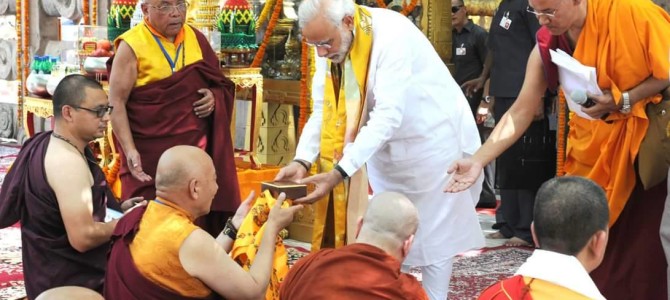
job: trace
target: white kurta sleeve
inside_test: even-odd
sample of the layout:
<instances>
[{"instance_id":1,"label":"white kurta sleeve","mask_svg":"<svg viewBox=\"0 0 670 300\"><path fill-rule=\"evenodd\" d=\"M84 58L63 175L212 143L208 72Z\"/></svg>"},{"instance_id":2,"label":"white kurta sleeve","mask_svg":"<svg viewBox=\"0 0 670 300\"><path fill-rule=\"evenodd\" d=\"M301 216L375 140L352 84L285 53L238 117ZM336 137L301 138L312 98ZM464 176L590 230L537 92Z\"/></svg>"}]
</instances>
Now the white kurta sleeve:
<instances>
[{"instance_id":1,"label":"white kurta sleeve","mask_svg":"<svg viewBox=\"0 0 670 300\"><path fill-rule=\"evenodd\" d=\"M321 130L323 119L323 109L324 87L326 78L327 60L324 58L318 57L315 52L315 73L312 82L312 89L313 109L311 114L303 129L297 145L295 159L301 159L313 163L320 152L320 142Z\"/></svg>"},{"instance_id":2,"label":"white kurta sleeve","mask_svg":"<svg viewBox=\"0 0 670 300\"><path fill-rule=\"evenodd\" d=\"M411 85L411 60L412 50L405 44L390 41L383 46L376 65L371 65L370 68L376 68L374 80L368 79L369 82L373 82L372 93L374 97L374 107L365 126L361 128L353 143L345 146L343 156L338 164L348 175L352 175L376 153L394 134L401 124L406 104L409 98L408 92Z\"/></svg>"}]
</instances>

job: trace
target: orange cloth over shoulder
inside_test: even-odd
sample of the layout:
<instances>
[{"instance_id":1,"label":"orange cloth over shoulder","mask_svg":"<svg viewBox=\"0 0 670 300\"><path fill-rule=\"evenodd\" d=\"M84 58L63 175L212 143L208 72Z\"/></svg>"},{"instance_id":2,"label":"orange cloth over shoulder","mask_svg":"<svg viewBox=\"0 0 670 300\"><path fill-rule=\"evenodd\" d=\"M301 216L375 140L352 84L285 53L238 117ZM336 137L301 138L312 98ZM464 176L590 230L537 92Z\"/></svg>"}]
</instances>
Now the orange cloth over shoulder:
<instances>
[{"instance_id":1,"label":"orange cloth over shoulder","mask_svg":"<svg viewBox=\"0 0 670 300\"><path fill-rule=\"evenodd\" d=\"M604 90L611 90L614 99L618 103L623 92L630 90L651 76L658 79L668 79L670 75L670 16L652 1L626 0L589 0L585 24L578 41L573 56L583 64L596 67L599 87ZM649 124L645 111L646 104L650 102L658 103L662 97L658 95L635 103L630 114L612 113L608 119L614 121L610 124L599 120L592 121L576 116L571 119L565 167L568 174L588 177L604 188L608 198L610 210L610 227L614 224L625 206L636 183L634 163Z\"/></svg>"}]
</instances>

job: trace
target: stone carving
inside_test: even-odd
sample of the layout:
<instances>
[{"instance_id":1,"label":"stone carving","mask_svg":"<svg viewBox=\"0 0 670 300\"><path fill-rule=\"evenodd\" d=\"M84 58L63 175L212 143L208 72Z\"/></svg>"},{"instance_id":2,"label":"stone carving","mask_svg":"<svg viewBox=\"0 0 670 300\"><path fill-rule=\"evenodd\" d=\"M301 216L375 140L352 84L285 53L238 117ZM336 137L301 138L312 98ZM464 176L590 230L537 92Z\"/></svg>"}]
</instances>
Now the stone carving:
<instances>
[{"instance_id":1,"label":"stone carving","mask_svg":"<svg viewBox=\"0 0 670 300\"><path fill-rule=\"evenodd\" d=\"M82 16L82 1L88 1L86 0L41 0L43 10L48 16L57 17L61 16L65 18L73 20L79 20Z\"/></svg>"},{"instance_id":2,"label":"stone carving","mask_svg":"<svg viewBox=\"0 0 670 300\"><path fill-rule=\"evenodd\" d=\"M11 14L15 14L16 12L16 1L14 0L0 0L0 15Z\"/></svg>"},{"instance_id":3,"label":"stone carving","mask_svg":"<svg viewBox=\"0 0 670 300\"><path fill-rule=\"evenodd\" d=\"M16 56L16 40L0 39L0 80L15 80L17 75Z\"/></svg>"}]
</instances>

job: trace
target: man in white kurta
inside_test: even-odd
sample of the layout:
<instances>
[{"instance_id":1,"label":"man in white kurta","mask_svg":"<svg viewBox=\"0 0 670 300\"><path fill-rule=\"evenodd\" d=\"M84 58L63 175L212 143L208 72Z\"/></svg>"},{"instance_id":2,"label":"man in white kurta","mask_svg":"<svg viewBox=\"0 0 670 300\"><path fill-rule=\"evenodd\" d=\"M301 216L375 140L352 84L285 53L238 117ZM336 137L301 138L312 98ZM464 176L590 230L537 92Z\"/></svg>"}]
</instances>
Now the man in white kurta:
<instances>
[{"instance_id":1,"label":"man in white kurta","mask_svg":"<svg viewBox=\"0 0 670 300\"><path fill-rule=\"evenodd\" d=\"M295 160L280 171L277 179L300 180L319 156L330 155L324 152L323 134L328 130L321 126L333 117L329 111L332 102L326 101L329 82L338 76L328 74L337 65L342 66L347 106L347 125L354 123L355 132L346 131L341 155L335 153L333 169L301 180L316 185L315 191L295 202L311 203L328 196L333 187L367 167L370 185L374 193L394 191L407 195L419 210L420 224L412 247L403 266L421 266L424 287L431 299L446 299L453 257L460 252L484 246L484 239L479 226L475 208L481 188L481 180L469 190L454 194L443 192L447 181L446 169L455 160L471 155L480 145L477 129L465 97L429 41L407 18L391 10L355 6L351 0L304 0L299 8L299 20L304 38L315 47L318 55L312 90L314 110L304 128L298 144ZM350 122L351 92L346 87L354 75L359 79L360 96L363 102L359 122ZM361 35L371 35L371 46L366 74L353 74L350 65L357 65Z\"/></svg>"}]
</instances>

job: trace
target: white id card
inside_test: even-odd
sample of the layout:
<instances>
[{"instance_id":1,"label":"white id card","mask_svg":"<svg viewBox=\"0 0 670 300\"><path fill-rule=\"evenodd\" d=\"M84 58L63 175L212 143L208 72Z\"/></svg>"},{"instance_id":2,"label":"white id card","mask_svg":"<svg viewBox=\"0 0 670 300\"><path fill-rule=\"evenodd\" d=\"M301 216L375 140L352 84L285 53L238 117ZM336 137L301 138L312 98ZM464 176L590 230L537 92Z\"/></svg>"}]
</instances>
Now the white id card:
<instances>
[{"instance_id":1,"label":"white id card","mask_svg":"<svg viewBox=\"0 0 670 300\"><path fill-rule=\"evenodd\" d=\"M512 21L509 17L509 12L506 12L502 18L499 25L506 30L510 30L509 29L512 23Z\"/></svg>"},{"instance_id":2,"label":"white id card","mask_svg":"<svg viewBox=\"0 0 670 300\"><path fill-rule=\"evenodd\" d=\"M463 43L460 47L456 48L456 55L458 56L462 56L466 55L466 48L465 48Z\"/></svg>"}]
</instances>

